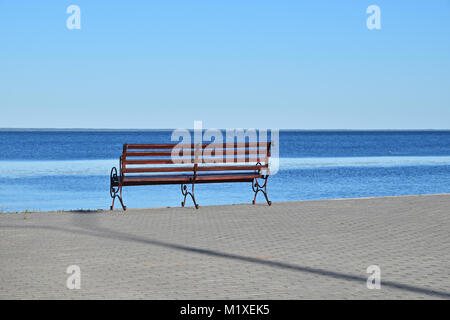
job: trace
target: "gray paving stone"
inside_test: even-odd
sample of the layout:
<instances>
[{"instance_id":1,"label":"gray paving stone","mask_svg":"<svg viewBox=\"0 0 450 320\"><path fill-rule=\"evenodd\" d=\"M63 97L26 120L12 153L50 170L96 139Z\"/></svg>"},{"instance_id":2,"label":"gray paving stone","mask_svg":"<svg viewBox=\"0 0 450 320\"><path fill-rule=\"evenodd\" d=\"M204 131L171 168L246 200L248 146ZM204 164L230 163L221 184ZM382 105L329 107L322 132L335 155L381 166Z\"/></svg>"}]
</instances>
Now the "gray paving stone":
<instances>
[{"instance_id":1,"label":"gray paving stone","mask_svg":"<svg viewBox=\"0 0 450 320\"><path fill-rule=\"evenodd\" d=\"M241 205L201 207L198 211L191 208L164 208L92 213L31 213L24 218L23 214L0 214L0 299L228 299L450 299L450 195L418 196L275 203L270 207L263 205ZM381 267L381 290L369 290L366 286L366 268L373 264ZM81 290L66 289L66 267L77 264L81 269Z\"/></svg>"}]
</instances>

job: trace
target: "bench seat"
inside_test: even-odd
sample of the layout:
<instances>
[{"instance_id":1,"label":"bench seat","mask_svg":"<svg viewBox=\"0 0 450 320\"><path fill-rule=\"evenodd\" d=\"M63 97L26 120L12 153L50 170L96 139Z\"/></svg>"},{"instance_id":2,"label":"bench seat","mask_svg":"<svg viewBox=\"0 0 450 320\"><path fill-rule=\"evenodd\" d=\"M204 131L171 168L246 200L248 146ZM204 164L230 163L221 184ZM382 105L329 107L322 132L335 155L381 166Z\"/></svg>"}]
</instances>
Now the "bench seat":
<instances>
[{"instance_id":1,"label":"bench seat","mask_svg":"<svg viewBox=\"0 0 450 320\"><path fill-rule=\"evenodd\" d=\"M160 174L156 175L144 175L126 176L122 177L122 186L143 185L173 184L190 183L194 178L194 174L177 174L165 175ZM240 172L238 173L198 173L195 178L195 183L204 183L206 182L211 183L215 182L219 183L232 182L252 182L256 178L260 178L261 174L253 172ZM114 184L117 186L121 183L117 180Z\"/></svg>"}]
</instances>

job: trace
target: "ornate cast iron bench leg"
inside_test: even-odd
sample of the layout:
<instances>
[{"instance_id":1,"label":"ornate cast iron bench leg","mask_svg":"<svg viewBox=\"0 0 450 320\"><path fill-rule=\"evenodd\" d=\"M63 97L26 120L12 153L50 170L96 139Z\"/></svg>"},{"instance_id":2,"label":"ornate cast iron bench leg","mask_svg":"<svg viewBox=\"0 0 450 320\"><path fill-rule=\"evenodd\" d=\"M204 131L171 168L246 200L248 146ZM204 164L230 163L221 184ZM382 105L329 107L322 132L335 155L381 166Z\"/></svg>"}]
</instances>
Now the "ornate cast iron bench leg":
<instances>
[{"instance_id":1,"label":"ornate cast iron bench leg","mask_svg":"<svg viewBox=\"0 0 450 320\"><path fill-rule=\"evenodd\" d=\"M114 205L116 196L118 198L121 204L124 211L126 210L126 206L123 204L122 195L122 186L117 175L117 170L114 166L111 170L110 179L110 194L112 199L112 204L110 208L110 210L114 210Z\"/></svg>"},{"instance_id":2,"label":"ornate cast iron bench leg","mask_svg":"<svg viewBox=\"0 0 450 320\"><path fill-rule=\"evenodd\" d=\"M253 206L256 202L256 199L258 192L262 192L264 195L268 205L270 206L273 203L268 199L267 192L267 181L269 176L267 175L260 178L264 180L264 184L261 185L256 177L252 183L252 188L255 194L254 193L254 198L252 202Z\"/></svg>"},{"instance_id":3,"label":"ornate cast iron bench leg","mask_svg":"<svg viewBox=\"0 0 450 320\"><path fill-rule=\"evenodd\" d=\"M181 203L181 206L184 207L186 202L186 198L188 194L190 195L193 201L195 208L198 209L199 207L199 206L196 202L194 192L194 188L195 184L193 182L192 184L191 191L190 193L187 189L187 185L185 184L181 184L181 191L184 197L184 199Z\"/></svg>"}]
</instances>

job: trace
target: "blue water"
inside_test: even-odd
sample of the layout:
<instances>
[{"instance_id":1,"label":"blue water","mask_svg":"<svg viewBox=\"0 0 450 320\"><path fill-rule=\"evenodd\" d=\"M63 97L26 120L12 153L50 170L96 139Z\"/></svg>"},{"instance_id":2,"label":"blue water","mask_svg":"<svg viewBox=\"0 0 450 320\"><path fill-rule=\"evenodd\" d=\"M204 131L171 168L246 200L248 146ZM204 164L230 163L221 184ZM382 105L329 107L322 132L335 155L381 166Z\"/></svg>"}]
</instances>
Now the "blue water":
<instances>
[{"instance_id":1,"label":"blue water","mask_svg":"<svg viewBox=\"0 0 450 320\"><path fill-rule=\"evenodd\" d=\"M450 193L450 131L281 131L279 144L280 158L280 171L269 179L268 190L272 202L281 201L416 194ZM142 131L4 131L0 132L0 211L86 209L108 208L111 201L109 194L109 171L112 166L117 166L123 143L169 143L172 130ZM178 186L153 186L129 187L124 189L124 199L128 207L146 207L179 206L182 197ZM196 186L196 198L201 205L218 204L249 203L253 194L249 183L200 185Z\"/></svg>"}]
</instances>

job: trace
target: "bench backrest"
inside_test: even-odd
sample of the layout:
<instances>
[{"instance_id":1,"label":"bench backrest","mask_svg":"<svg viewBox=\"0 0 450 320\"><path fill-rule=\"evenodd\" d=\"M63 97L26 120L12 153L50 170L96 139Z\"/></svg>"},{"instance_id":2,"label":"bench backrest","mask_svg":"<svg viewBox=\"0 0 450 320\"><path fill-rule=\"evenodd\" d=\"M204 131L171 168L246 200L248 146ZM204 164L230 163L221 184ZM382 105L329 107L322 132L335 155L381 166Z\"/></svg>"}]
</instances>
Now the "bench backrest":
<instances>
[{"instance_id":1,"label":"bench backrest","mask_svg":"<svg viewBox=\"0 0 450 320\"><path fill-rule=\"evenodd\" d=\"M268 175L271 142L267 142L251 143L235 143L173 144L124 144L120 167L121 175L132 173L137 173L178 172L216 171L264 170Z\"/></svg>"}]
</instances>

